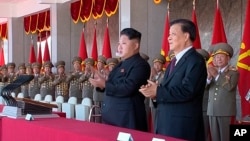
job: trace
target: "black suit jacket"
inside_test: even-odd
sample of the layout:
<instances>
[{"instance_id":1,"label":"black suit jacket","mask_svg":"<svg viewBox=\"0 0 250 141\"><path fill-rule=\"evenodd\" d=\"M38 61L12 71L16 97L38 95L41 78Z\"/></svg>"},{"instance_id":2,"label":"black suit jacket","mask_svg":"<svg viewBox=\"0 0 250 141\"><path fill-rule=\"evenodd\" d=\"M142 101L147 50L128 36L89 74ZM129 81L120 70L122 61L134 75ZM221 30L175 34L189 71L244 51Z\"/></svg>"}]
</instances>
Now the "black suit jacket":
<instances>
[{"instance_id":1,"label":"black suit jacket","mask_svg":"<svg viewBox=\"0 0 250 141\"><path fill-rule=\"evenodd\" d=\"M102 107L102 118L104 123L127 128L135 129L143 131L147 131L147 127L146 114L144 102L144 97L139 91L140 86L146 84L148 79L150 75L150 66L145 60L141 58L139 54L137 54L123 61L116 67L113 70L109 75L108 79L106 83L104 100Z\"/></svg>"},{"instance_id":2,"label":"black suit jacket","mask_svg":"<svg viewBox=\"0 0 250 141\"><path fill-rule=\"evenodd\" d=\"M202 103L203 95L206 83L207 74L206 65L204 60L202 56L198 54L194 48L192 48L186 52L179 61L170 75L168 75L169 71L168 67L163 81L157 89L157 106L156 129L156 133L169 136L185 139L192 141L204 141L204 132L202 114Z\"/></svg>"}]
</instances>

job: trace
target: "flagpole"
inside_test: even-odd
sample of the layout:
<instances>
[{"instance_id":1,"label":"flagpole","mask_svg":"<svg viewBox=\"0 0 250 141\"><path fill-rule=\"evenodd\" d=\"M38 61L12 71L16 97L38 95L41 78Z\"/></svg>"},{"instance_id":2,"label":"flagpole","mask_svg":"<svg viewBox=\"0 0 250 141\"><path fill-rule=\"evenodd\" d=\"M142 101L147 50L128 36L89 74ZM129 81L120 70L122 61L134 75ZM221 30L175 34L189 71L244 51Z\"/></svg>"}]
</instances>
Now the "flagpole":
<instances>
[{"instance_id":1,"label":"flagpole","mask_svg":"<svg viewBox=\"0 0 250 141\"><path fill-rule=\"evenodd\" d=\"M193 0L193 10L195 10L195 0Z\"/></svg>"},{"instance_id":2,"label":"flagpole","mask_svg":"<svg viewBox=\"0 0 250 141\"><path fill-rule=\"evenodd\" d=\"M217 8L219 8L219 0L217 0Z\"/></svg>"},{"instance_id":3,"label":"flagpole","mask_svg":"<svg viewBox=\"0 0 250 141\"><path fill-rule=\"evenodd\" d=\"M168 17L169 17L170 5L171 0L168 0L167 11Z\"/></svg>"}]
</instances>

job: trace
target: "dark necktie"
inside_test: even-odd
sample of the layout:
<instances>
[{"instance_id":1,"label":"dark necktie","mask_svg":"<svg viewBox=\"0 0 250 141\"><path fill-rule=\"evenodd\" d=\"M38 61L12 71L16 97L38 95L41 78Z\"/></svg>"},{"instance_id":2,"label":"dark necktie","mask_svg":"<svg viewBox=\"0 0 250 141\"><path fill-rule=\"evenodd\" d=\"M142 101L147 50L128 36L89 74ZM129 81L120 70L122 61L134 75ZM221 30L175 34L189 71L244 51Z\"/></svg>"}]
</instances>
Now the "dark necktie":
<instances>
[{"instance_id":1,"label":"dark necktie","mask_svg":"<svg viewBox=\"0 0 250 141\"><path fill-rule=\"evenodd\" d=\"M171 73L174 69L176 61L176 60L175 56L171 61L169 75L171 74Z\"/></svg>"}]
</instances>

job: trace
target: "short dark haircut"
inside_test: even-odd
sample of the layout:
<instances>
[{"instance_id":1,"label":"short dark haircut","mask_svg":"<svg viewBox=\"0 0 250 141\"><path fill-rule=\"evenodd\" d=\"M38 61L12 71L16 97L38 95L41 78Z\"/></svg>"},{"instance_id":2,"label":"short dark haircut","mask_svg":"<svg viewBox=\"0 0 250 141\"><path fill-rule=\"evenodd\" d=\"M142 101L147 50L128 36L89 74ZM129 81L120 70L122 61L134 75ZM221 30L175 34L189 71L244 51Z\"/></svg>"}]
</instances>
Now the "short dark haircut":
<instances>
[{"instance_id":1,"label":"short dark haircut","mask_svg":"<svg viewBox=\"0 0 250 141\"><path fill-rule=\"evenodd\" d=\"M181 30L185 33L189 33L190 37L190 39L193 43L195 41L196 35L196 28L195 24L191 21L187 19L175 19L177 20L173 20L170 24L170 26L177 24L180 24L181 26Z\"/></svg>"},{"instance_id":2,"label":"short dark haircut","mask_svg":"<svg viewBox=\"0 0 250 141\"><path fill-rule=\"evenodd\" d=\"M130 40L134 39L138 40L139 43L141 39L141 33L138 31L132 28L126 28L124 29L120 32L120 35L126 35L129 39Z\"/></svg>"}]
</instances>

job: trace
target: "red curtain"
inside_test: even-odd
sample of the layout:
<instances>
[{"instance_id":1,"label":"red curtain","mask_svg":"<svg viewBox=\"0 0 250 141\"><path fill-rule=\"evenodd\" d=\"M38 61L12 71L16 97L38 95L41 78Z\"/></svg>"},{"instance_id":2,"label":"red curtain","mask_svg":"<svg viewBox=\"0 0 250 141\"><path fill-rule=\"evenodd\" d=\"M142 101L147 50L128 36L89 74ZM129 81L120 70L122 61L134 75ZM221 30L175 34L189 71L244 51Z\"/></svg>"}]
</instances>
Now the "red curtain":
<instances>
[{"instance_id":1,"label":"red curtain","mask_svg":"<svg viewBox=\"0 0 250 141\"><path fill-rule=\"evenodd\" d=\"M108 17L109 17L116 13L119 4L119 0L81 0L71 3L71 16L73 20L74 23L77 23L80 18L82 22L85 22L89 20L91 16L91 14L94 19L100 18L103 14L104 11Z\"/></svg>"},{"instance_id":2,"label":"red curtain","mask_svg":"<svg viewBox=\"0 0 250 141\"><path fill-rule=\"evenodd\" d=\"M50 30L50 12L49 10L47 11L36 14L25 17L24 18L24 29L27 35L28 34L32 33L32 34L36 33Z\"/></svg>"},{"instance_id":3,"label":"red curtain","mask_svg":"<svg viewBox=\"0 0 250 141\"><path fill-rule=\"evenodd\" d=\"M80 18L82 22L85 22L89 20L91 16L91 12L93 7L93 0L81 0L81 5Z\"/></svg>"},{"instance_id":4,"label":"red curtain","mask_svg":"<svg viewBox=\"0 0 250 141\"><path fill-rule=\"evenodd\" d=\"M4 24L0 24L0 38L5 39L7 39L7 23L2 23Z\"/></svg>"},{"instance_id":5,"label":"red curtain","mask_svg":"<svg viewBox=\"0 0 250 141\"><path fill-rule=\"evenodd\" d=\"M70 7L71 12L71 16L73 20L74 23L77 23L79 19L80 12L81 8L81 1L77 1L73 3L71 3L71 9Z\"/></svg>"},{"instance_id":6,"label":"red curtain","mask_svg":"<svg viewBox=\"0 0 250 141\"><path fill-rule=\"evenodd\" d=\"M107 0L94 0L94 3L92 11L92 15L94 19L100 18L102 15L103 14L106 1Z\"/></svg>"},{"instance_id":7,"label":"red curtain","mask_svg":"<svg viewBox=\"0 0 250 141\"><path fill-rule=\"evenodd\" d=\"M106 0L105 8L105 12L108 17L109 17L116 13L119 3L118 0Z\"/></svg>"}]
</instances>

